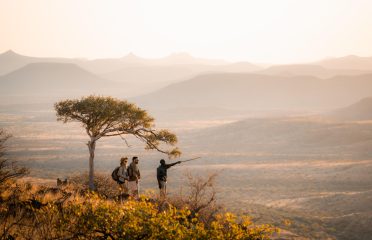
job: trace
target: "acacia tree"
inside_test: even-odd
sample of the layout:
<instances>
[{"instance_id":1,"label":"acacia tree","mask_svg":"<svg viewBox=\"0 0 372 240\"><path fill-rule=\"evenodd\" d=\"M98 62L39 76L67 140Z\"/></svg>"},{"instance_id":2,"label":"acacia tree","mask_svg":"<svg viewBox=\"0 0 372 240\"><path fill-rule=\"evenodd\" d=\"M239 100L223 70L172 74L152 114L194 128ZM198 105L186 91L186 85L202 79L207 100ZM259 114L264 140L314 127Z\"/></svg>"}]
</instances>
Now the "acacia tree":
<instances>
[{"instance_id":1,"label":"acacia tree","mask_svg":"<svg viewBox=\"0 0 372 240\"><path fill-rule=\"evenodd\" d=\"M163 129L159 130L155 130L154 119L145 110L141 109L135 105L126 101L108 97L95 96L91 95L80 99L66 100L55 103L55 108L57 116L57 120L65 123L74 121L81 122L87 133L90 138L87 144L89 151L89 189L95 190L94 181L94 155L96 143L100 138L105 137L132 135L139 139L145 143L145 149L153 149L171 156L180 156L180 151L176 148L167 151L160 148L160 144L163 143L174 146L177 142L177 138L175 134Z\"/></svg>"}]
</instances>

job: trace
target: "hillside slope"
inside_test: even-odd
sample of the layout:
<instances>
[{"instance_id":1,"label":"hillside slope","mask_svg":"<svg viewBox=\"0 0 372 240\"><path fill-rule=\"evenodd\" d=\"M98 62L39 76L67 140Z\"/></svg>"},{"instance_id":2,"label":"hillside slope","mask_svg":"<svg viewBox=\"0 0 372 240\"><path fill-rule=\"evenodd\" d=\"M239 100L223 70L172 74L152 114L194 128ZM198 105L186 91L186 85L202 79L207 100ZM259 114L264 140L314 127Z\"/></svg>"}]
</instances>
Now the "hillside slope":
<instances>
[{"instance_id":1,"label":"hillside slope","mask_svg":"<svg viewBox=\"0 0 372 240\"><path fill-rule=\"evenodd\" d=\"M372 97L368 98L364 98L357 102L349 106L331 112L327 114L326 115L327 118L344 121L355 121L372 120Z\"/></svg>"},{"instance_id":2,"label":"hillside slope","mask_svg":"<svg viewBox=\"0 0 372 240\"><path fill-rule=\"evenodd\" d=\"M199 107L218 107L230 109L263 110L291 110L295 109L306 110L313 110L337 108L358 100L358 99L372 95L372 75L346 76L335 77L327 79L321 79L309 76L297 76L293 77L279 76L273 76L245 73L218 73L198 76L189 80L174 84L147 95L132 99L142 106L149 108L160 108Z\"/></svg>"},{"instance_id":3,"label":"hillside slope","mask_svg":"<svg viewBox=\"0 0 372 240\"><path fill-rule=\"evenodd\" d=\"M302 157L317 159L327 158L336 159L367 159L372 157L372 151L370 147L372 143L372 123L367 124L327 122L318 120L305 118L274 118L270 119L249 119L193 132L183 138L180 142L193 149L204 152L208 150L209 153L239 153L254 157L257 156L265 156L265 159L275 159L279 157L290 159L298 159Z\"/></svg>"},{"instance_id":4,"label":"hillside slope","mask_svg":"<svg viewBox=\"0 0 372 240\"><path fill-rule=\"evenodd\" d=\"M11 50L8 51L1 54L0 55L0 76L5 75L23 67L31 63L45 62L56 63L74 63L77 61L73 59L57 58L41 58L25 56L19 54Z\"/></svg>"},{"instance_id":5,"label":"hillside slope","mask_svg":"<svg viewBox=\"0 0 372 240\"><path fill-rule=\"evenodd\" d=\"M82 94L98 94L109 93L111 88L112 89L118 88L119 85L101 78L71 63L31 63L22 68L0 77L0 91L3 97L6 96L17 96L21 98L23 96L71 96L75 95L79 97Z\"/></svg>"}]
</instances>

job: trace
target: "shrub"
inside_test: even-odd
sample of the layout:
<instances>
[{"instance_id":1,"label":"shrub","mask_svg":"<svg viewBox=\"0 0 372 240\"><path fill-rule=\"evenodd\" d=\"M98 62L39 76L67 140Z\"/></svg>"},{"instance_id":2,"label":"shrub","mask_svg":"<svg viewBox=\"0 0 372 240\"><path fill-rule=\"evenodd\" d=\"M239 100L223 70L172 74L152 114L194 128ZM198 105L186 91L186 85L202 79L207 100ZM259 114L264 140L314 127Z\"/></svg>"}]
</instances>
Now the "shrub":
<instances>
[{"instance_id":1,"label":"shrub","mask_svg":"<svg viewBox=\"0 0 372 240\"><path fill-rule=\"evenodd\" d=\"M13 192L9 190L5 201L0 203L0 239L56 239L269 239L275 228L268 225L255 226L246 216L239 221L235 215L230 213L216 214L214 220L207 224L200 220L197 215L193 215L191 210L187 208L177 208L171 205L167 210L159 210L159 204L143 196L140 200L128 200L123 203L111 200L94 193L89 193L84 196L69 194L69 198L61 203L59 194L55 195L55 199L51 199L51 195L36 195L37 189L24 185L15 185Z\"/></svg>"},{"instance_id":2,"label":"shrub","mask_svg":"<svg viewBox=\"0 0 372 240\"><path fill-rule=\"evenodd\" d=\"M269 239L275 229L267 225L255 226L247 217L238 222L236 216L231 213L227 213L216 216L216 220L212 221L209 227L195 217L190 219L191 211L187 209L178 209L171 206L167 211L158 211L158 205L143 198L139 201L131 200L121 204L103 199L96 195L91 195L81 200L76 199L69 203L63 210L59 223L56 227L60 235L70 238L93 239L91 238L114 239Z\"/></svg>"},{"instance_id":3,"label":"shrub","mask_svg":"<svg viewBox=\"0 0 372 240\"><path fill-rule=\"evenodd\" d=\"M218 174L214 173L204 177L200 176L195 176L188 172L184 175L186 175L185 188L181 188L180 193L168 199L170 203L178 208L186 208L190 210L192 216L196 216L199 220L208 225L209 225L211 221L215 220L215 215L222 212L222 206L218 205L216 199L216 192L214 186L215 180Z\"/></svg>"},{"instance_id":4,"label":"shrub","mask_svg":"<svg viewBox=\"0 0 372 240\"><path fill-rule=\"evenodd\" d=\"M118 194L118 187L117 183L113 181L110 175L102 173L96 172L94 176L94 184L96 187L96 192L106 197L107 198L113 198L117 196ZM86 173L74 175L69 178L69 183L72 184L75 189L80 191L81 193L85 193L89 192L89 175L86 171Z\"/></svg>"}]
</instances>

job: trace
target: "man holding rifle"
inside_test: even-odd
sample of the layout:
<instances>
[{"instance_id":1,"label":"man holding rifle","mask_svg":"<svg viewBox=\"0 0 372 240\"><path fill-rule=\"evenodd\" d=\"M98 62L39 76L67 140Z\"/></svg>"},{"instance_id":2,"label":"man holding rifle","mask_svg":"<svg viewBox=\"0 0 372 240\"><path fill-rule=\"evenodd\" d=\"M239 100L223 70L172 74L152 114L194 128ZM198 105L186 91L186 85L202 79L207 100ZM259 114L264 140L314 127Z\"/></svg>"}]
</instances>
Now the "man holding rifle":
<instances>
[{"instance_id":1,"label":"man holding rifle","mask_svg":"<svg viewBox=\"0 0 372 240\"><path fill-rule=\"evenodd\" d=\"M200 157L192 159L182 161L178 161L174 163L168 164L166 164L164 159L161 159L160 161L160 165L157 169L157 177L160 193L160 197L161 199L165 199L166 197L166 192L167 174L167 170L171 167L182 162L185 162L197 159Z\"/></svg>"}]
</instances>

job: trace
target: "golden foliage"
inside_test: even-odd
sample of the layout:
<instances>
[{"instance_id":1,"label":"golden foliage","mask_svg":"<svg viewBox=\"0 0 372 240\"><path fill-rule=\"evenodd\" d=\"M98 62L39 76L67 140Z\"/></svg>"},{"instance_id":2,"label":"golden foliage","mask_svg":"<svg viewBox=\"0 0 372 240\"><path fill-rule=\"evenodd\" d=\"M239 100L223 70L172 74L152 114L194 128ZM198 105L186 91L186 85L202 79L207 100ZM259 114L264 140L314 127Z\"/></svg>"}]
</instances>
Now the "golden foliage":
<instances>
[{"instance_id":1,"label":"golden foliage","mask_svg":"<svg viewBox=\"0 0 372 240\"><path fill-rule=\"evenodd\" d=\"M212 222L207 224L203 222L187 208L177 208L171 205L164 211L157 201L144 197L139 200L130 200L123 202L110 200L93 193L82 196L64 193L65 189L59 189L52 198L50 193L44 195L32 187L16 185L11 187L15 192L9 191L1 196L0 211L0 239L11 239L15 237L19 239L268 239L276 229L268 225L255 226L248 217L244 217L240 220L232 213L217 214Z\"/></svg>"}]
</instances>

